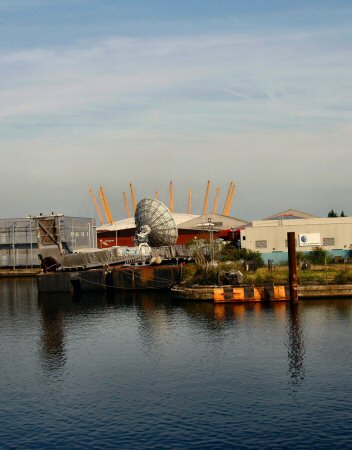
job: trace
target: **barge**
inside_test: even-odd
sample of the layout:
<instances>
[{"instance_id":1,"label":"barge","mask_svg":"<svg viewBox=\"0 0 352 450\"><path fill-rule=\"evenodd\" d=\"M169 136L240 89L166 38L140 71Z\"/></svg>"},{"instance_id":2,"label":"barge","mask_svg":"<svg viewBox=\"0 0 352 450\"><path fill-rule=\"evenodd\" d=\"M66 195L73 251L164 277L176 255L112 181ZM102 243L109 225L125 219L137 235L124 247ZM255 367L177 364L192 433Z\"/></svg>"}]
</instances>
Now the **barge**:
<instances>
[{"instance_id":1,"label":"barge","mask_svg":"<svg viewBox=\"0 0 352 450\"><path fill-rule=\"evenodd\" d=\"M138 203L136 211L136 247L125 247L117 246L106 249L90 249L73 251L60 226L60 215L40 216L33 217L36 225L39 257L42 271L37 277L38 292L81 292L111 288L116 289L166 289L181 281L183 264L193 259L192 249L176 244L178 234L176 224L168 208L157 199L145 198Z\"/></svg>"}]
</instances>

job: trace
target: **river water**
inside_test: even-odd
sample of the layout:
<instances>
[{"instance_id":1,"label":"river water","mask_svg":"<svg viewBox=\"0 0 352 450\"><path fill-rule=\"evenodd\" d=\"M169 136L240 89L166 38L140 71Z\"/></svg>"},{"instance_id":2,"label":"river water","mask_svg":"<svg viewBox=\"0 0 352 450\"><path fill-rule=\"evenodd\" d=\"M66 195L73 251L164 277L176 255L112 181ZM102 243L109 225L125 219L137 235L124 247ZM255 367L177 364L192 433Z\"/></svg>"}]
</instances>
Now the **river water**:
<instances>
[{"instance_id":1,"label":"river water","mask_svg":"<svg viewBox=\"0 0 352 450\"><path fill-rule=\"evenodd\" d=\"M219 305L171 301L166 293L117 293L107 297L103 295L87 295L73 301L69 296L54 294L38 297L34 280L0 280L0 448L70 449L107 448L132 449L217 449L228 448L313 449L352 448L352 300L327 300L303 301L294 309L288 303L240 305Z\"/></svg>"}]
</instances>

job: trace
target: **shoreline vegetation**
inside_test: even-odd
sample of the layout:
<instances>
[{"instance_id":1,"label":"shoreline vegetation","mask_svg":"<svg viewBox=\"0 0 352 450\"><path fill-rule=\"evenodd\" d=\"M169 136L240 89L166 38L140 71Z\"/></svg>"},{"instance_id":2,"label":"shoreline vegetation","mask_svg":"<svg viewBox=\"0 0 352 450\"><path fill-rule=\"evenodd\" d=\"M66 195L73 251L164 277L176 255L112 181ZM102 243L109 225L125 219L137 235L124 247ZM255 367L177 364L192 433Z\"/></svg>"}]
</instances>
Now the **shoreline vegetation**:
<instances>
[{"instance_id":1,"label":"shoreline vegetation","mask_svg":"<svg viewBox=\"0 0 352 450\"><path fill-rule=\"evenodd\" d=\"M289 284L289 276L288 265L283 265L273 266L271 270L266 267L259 268L254 271L244 271L244 263L238 262L229 262L225 263L221 262L217 266L208 268L194 264L190 264L184 267L183 284L187 286L197 285L208 285L219 284L219 276L221 279L222 274L233 271L240 271L243 276L243 280L240 285L260 286L266 284L281 285ZM333 265L316 265L304 270L298 267L298 285L305 285L352 284L352 265L348 264L335 264Z\"/></svg>"},{"instance_id":2,"label":"shoreline vegetation","mask_svg":"<svg viewBox=\"0 0 352 450\"><path fill-rule=\"evenodd\" d=\"M233 285L251 286L256 287L266 285L287 285L289 281L288 263L272 264L265 264L260 253L253 250L239 249L232 243L215 242L211 244L205 241L196 243L198 250L195 256L195 262L182 265L182 285L186 287L213 285L226 285L230 284L228 275L235 274L236 281ZM349 260L335 259L324 249L318 247L308 253L297 252L298 268L298 282L299 286L312 285L343 285L352 284L352 264ZM13 277L32 277L42 272L40 268L5 268L0 270L0 278ZM188 245L194 245L193 241Z\"/></svg>"},{"instance_id":3,"label":"shoreline vegetation","mask_svg":"<svg viewBox=\"0 0 352 450\"><path fill-rule=\"evenodd\" d=\"M183 285L190 287L196 285L217 285L226 284L227 274L233 272L240 273L237 285L260 286L268 284L277 285L285 285L289 283L289 274L288 263L275 264L271 263L265 264L260 253L252 250L238 249L234 244L214 244L214 250L211 256L203 254L203 258L196 258L196 263L184 266ZM297 252L298 270L298 285L307 285L352 284L352 265L348 260L334 259L329 252L319 246L309 253ZM202 249L200 245L198 250L202 255Z\"/></svg>"}]
</instances>

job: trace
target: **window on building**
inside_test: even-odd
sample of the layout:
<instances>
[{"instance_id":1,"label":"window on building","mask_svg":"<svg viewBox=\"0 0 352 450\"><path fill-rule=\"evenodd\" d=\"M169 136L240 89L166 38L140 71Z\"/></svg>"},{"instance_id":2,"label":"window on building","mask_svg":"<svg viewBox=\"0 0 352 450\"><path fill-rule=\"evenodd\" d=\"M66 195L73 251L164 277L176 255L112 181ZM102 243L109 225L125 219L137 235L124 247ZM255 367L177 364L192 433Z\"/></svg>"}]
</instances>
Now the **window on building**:
<instances>
[{"instance_id":1,"label":"window on building","mask_svg":"<svg viewBox=\"0 0 352 450\"><path fill-rule=\"evenodd\" d=\"M323 246L334 246L335 244L335 239L333 238L323 238Z\"/></svg>"},{"instance_id":2,"label":"window on building","mask_svg":"<svg viewBox=\"0 0 352 450\"><path fill-rule=\"evenodd\" d=\"M256 248L260 249L265 248L267 248L267 241L265 240L257 240L259 241L255 241L255 244Z\"/></svg>"},{"instance_id":3,"label":"window on building","mask_svg":"<svg viewBox=\"0 0 352 450\"><path fill-rule=\"evenodd\" d=\"M243 241L247 240L246 239L246 236L243 236Z\"/></svg>"}]
</instances>

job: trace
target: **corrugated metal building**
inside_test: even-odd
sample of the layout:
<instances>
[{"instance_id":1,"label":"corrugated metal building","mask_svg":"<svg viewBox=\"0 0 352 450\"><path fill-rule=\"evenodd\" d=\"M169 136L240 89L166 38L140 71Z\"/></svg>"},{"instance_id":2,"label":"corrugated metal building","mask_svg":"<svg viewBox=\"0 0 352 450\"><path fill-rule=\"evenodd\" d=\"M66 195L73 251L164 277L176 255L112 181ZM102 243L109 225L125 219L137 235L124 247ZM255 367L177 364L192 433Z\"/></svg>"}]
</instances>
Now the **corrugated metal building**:
<instances>
[{"instance_id":1,"label":"corrugated metal building","mask_svg":"<svg viewBox=\"0 0 352 450\"><path fill-rule=\"evenodd\" d=\"M37 242L35 224L33 218L13 218L9 219L0 219L0 267L4 268L29 267L35 267L39 266L39 262L37 254ZM65 240L73 251L84 248L96 247L96 228L95 219L88 218L61 216L60 221L60 226Z\"/></svg>"},{"instance_id":2,"label":"corrugated metal building","mask_svg":"<svg viewBox=\"0 0 352 450\"><path fill-rule=\"evenodd\" d=\"M352 218L347 217L327 218L320 218L314 217L305 219L268 220L254 221L246 225L241 232L241 247L257 251L261 253L265 261L271 259L275 262L280 262L287 261L288 257L287 250L287 232L296 232L296 247L297 251L308 252L319 246L330 252L332 256L340 256L344 258L348 258L352 256Z\"/></svg>"}]
</instances>

